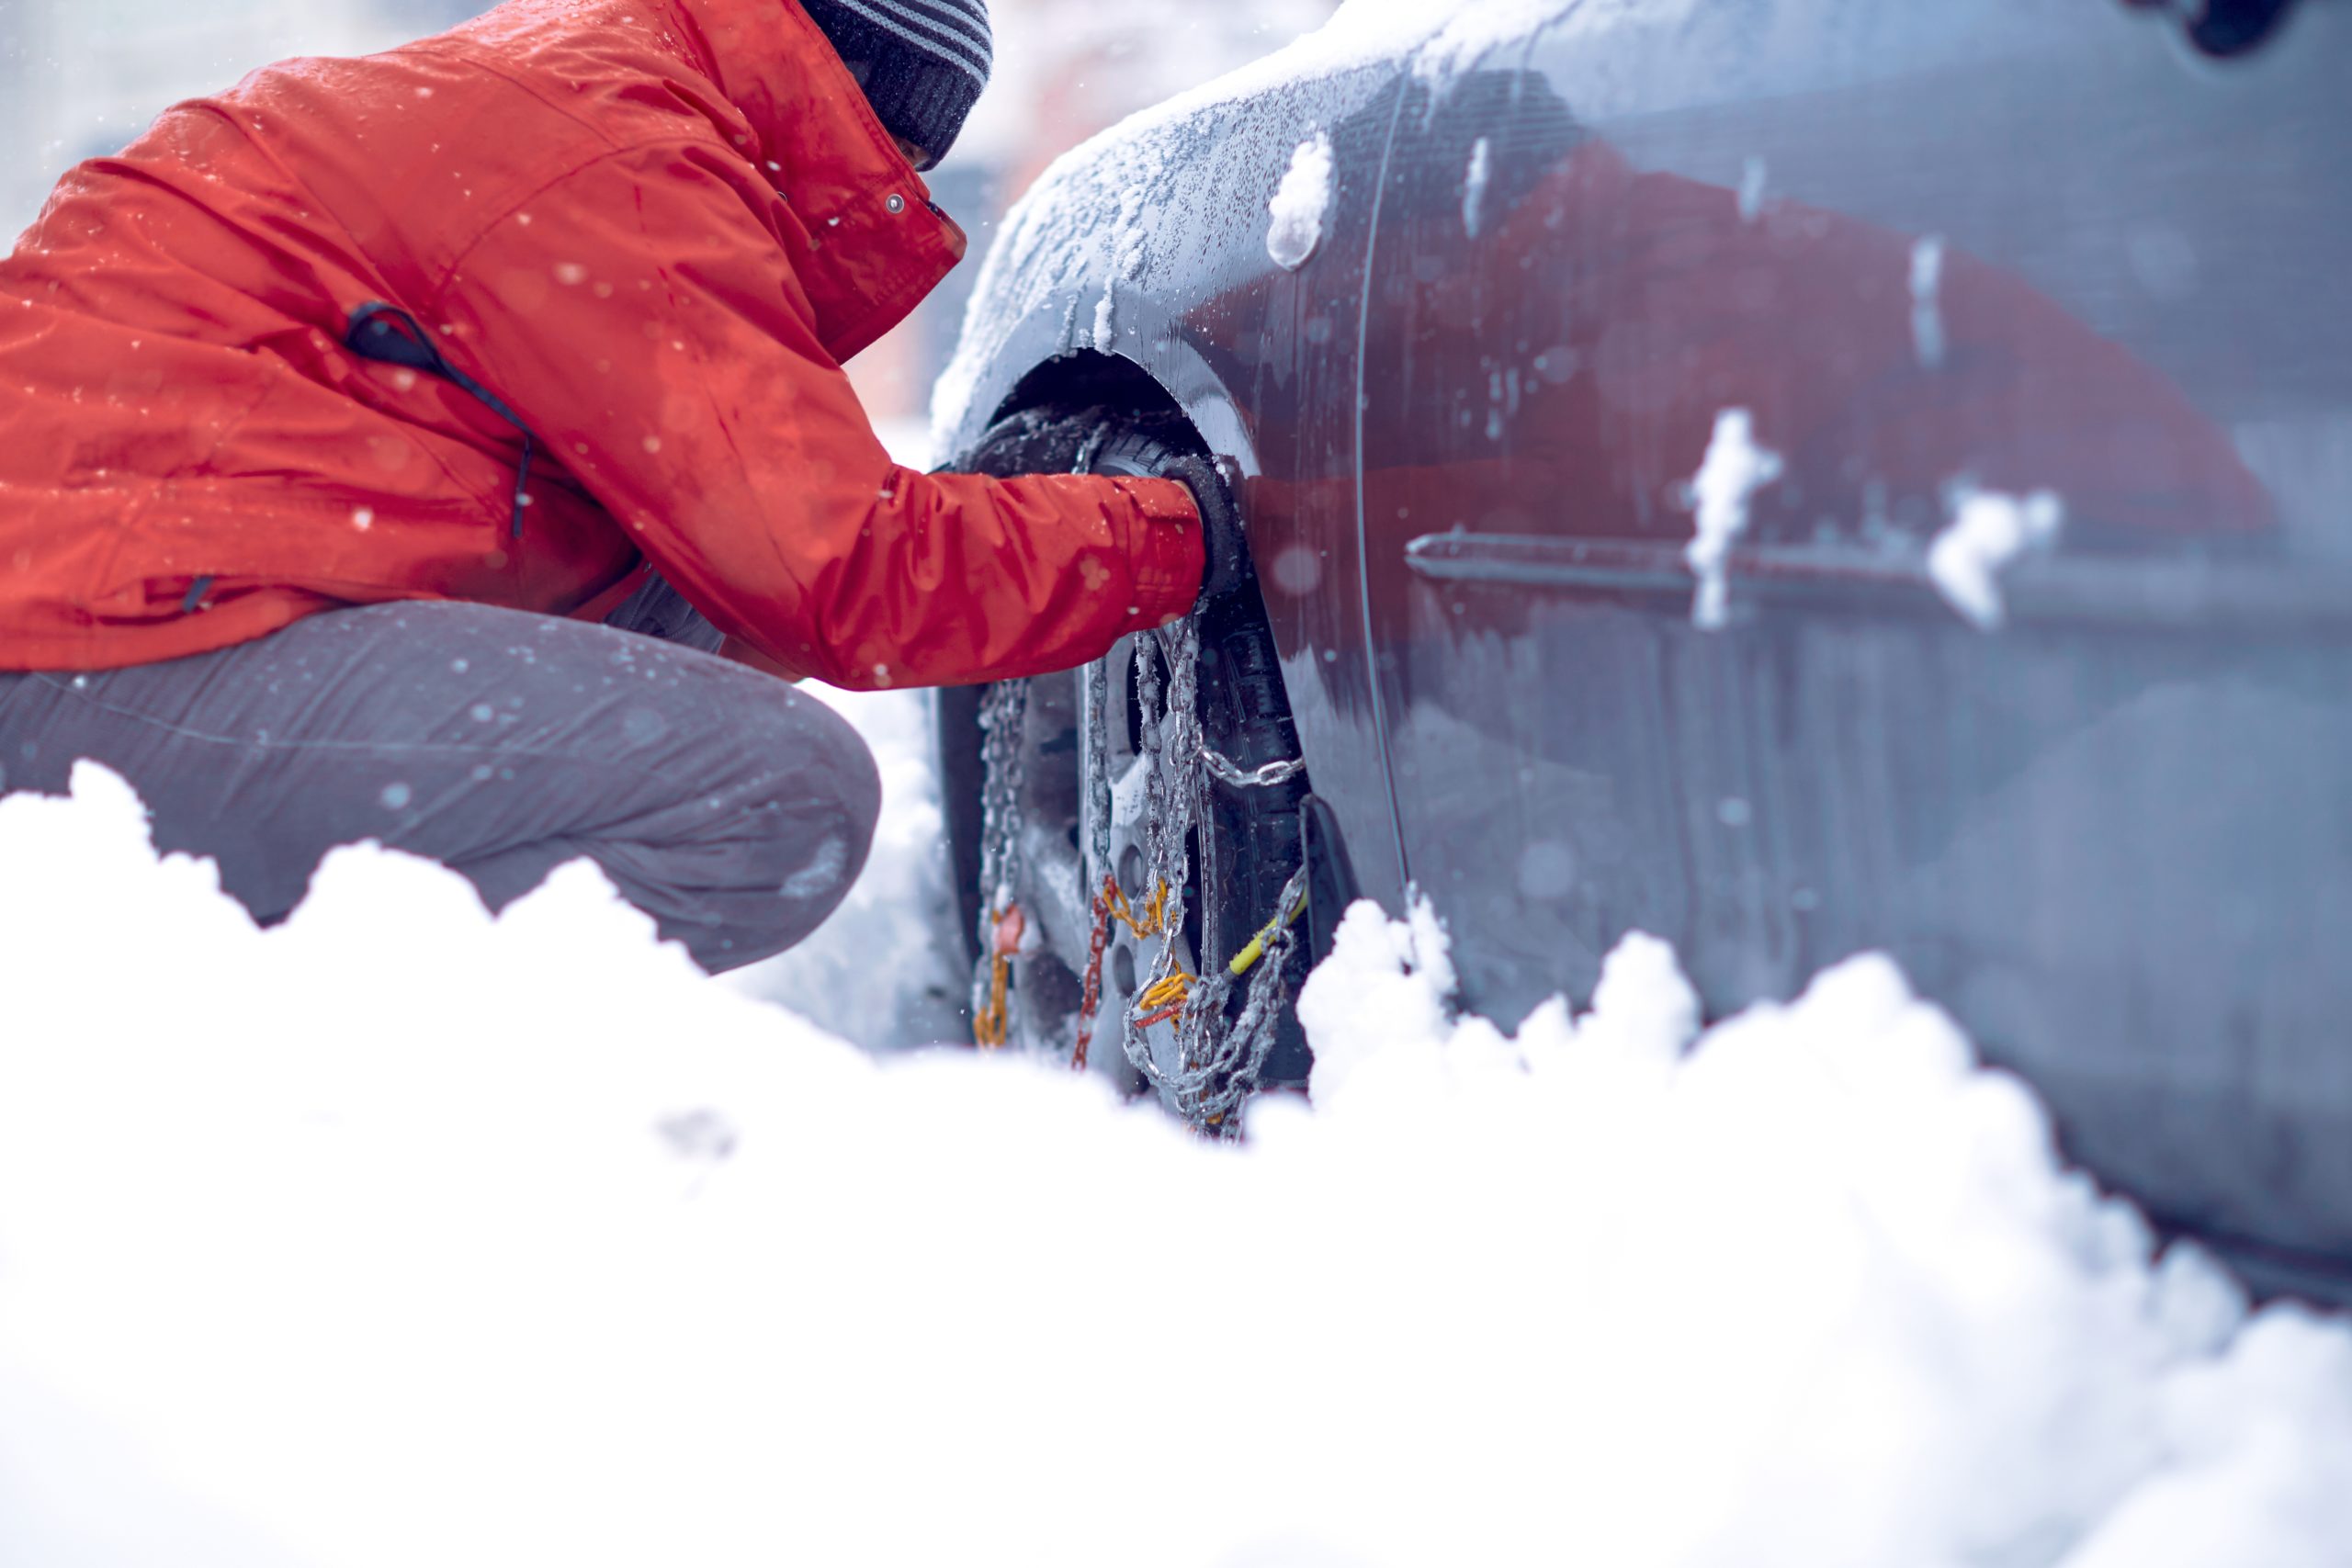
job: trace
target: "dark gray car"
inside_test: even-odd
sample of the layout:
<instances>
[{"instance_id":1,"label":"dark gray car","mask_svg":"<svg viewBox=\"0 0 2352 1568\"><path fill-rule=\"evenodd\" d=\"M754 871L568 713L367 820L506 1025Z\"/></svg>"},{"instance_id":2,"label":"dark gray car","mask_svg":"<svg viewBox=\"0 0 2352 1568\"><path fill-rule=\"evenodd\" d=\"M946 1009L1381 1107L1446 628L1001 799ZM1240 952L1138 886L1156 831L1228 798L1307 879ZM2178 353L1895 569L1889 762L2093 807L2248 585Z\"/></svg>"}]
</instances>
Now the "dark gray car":
<instances>
[{"instance_id":1,"label":"dark gray car","mask_svg":"<svg viewBox=\"0 0 2352 1568\"><path fill-rule=\"evenodd\" d=\"M1551 992L1588 995L1601 954L1634 928L1672 940L1714 1014L1794 992L1821 965L1881 948L2052 1106L2068 1154L2269 1284L2352 1301L2352 6L1987 0L1587 0L1504 38L1463 33L1167 110L1107 138L1052 174L989 259L949 402L955 449L978 467L1116 466L1204 449L1237 472L1264 602L1203 631L1203 719L1211 741L1250 768L1297 749L1308 773L1272 791L1211 786L1196 849L1221 868L1183 907L1191 950L1218 964L1266 920L1302 855L1314 863L1313 941L1350 891L1398 909L1418 886L1452 927L1467 1004L1508 1023ZM1035 683L1025 741L1023 901L1040 929L1011 975L1029 1044L1069 1048L1095 926L1087 891L1122 866L1139 902L1135 810L1088 817L1139 750L1134 646L1110 660L1102 707L1072 678ZM973 693L943 703L943 747L972 913L982 827ZM1103 970L1110 1032L1148 953L1117 929ZM1304 1044L1285 1031L1262 1076L1302 1077ZM1089 773L1089 725L1110 751Z\"/></svg>"}]
</instances>

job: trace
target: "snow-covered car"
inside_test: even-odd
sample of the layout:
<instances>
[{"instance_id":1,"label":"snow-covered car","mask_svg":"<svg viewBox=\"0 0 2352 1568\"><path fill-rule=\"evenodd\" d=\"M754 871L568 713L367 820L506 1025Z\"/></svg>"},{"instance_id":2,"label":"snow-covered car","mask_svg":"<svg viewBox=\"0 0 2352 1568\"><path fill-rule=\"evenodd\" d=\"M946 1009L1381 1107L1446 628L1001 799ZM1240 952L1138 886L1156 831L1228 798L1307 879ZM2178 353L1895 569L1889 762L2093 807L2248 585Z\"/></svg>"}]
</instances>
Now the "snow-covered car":
<instances>
[{"instance_id":1,"label":"snow-covered car","mask_svg":"<svg viewBox=\"0 0 2352 1568\"><path fill-rule=\"evenodd\" d=\"M2352 340L2351 5L1981 0L1557 0L1462 6L1435 21L1364 5L1285 54L1112 131L1055 166L998 239L937 411L947 450L974 468L1145 471L1186 450L1226 463L1246 512L1262 600L1123 647L1095 671L942 698L940 744L983 1013L1031 1049L1074 1051L1102 987L1099 1062L1149 1079L1196 1122L1224 1122L1251 1089L1304 1079L1309 1061L1278 1002L1354 896L1402 913L1419 892L1452 931L1464 1004L1508 1023L1554 992L1588 995L1602 954L1635 928L1673 941L1713 1014L1789 996L1826 963L1882 948L2052 1106L2069 1155L2273 1287L2352 1298Z\"/></svg>"}]
</instances>

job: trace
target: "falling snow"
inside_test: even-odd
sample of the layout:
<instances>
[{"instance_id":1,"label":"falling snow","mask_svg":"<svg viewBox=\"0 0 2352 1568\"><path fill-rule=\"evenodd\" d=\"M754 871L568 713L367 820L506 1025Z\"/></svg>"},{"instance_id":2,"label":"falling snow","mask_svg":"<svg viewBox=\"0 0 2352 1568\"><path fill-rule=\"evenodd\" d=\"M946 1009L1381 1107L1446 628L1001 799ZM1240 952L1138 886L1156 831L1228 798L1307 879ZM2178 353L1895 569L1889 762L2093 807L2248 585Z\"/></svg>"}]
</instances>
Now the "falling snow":
<instances>
[{"instance_id":1,"label":"falling snow","mask_svg":"<svg viewBox=\"0 0 2352 1568\"><path fill-rule=\"evenodd\" d=\"M1921 367L1935 371L1942 367L1947 350L1940 294L1945 261L1945 242L1940 236L1929 235L1916 241L1911 253L1909 285L1913 313L1913 333L1916 356Z\"/></svg>"}]
</instances>

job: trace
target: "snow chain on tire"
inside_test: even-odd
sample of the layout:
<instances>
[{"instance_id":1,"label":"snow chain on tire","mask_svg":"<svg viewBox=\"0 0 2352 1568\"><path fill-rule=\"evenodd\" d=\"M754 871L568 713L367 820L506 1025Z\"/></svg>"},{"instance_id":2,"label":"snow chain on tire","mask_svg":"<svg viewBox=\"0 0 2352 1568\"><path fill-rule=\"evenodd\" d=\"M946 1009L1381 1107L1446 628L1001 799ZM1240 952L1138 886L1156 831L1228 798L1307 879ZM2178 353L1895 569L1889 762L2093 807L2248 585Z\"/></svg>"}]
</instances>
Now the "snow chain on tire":
<instances>
[{"instance_id":1,"label":"snow chain on tire","mask_svg":"<svg viewBox=\"0 0 2352 1568\"><path fill-rule=\"evenodd\" d=\"M1107 661L1100 660L1081 672L1080 878L1101 883L1101 893L1081 886L1077 904L1093 910L1092 958L1077 1027L1075 1066L1083 1067L1100 999L1100 966L1111 921L1122 920L1140 942L1157 938L1160 945L1122 1017L1122 1053L1137 1074L1197 1130L1229 1136L1238 1133L1238 1110L1261 1086L1288 995L1288 965L1308 884L1303 864L1286 882L1266 925L1221 964L1204 952L1200 976L1182 971L1180 961L1194 828L1212 823L1212 779L1235 788L1276 788L1304 773L1305 761L1289 759L1246 771L1205 742L1199 707L1199 626L1188 617L1136 637L1137 730L1146 771L1144 886L1134 891L1142 909L1130 909L1111 874ZM984 1049L1001 1048L1013 1034L1012 961L1029 934L1027 913L1020 908L1023 763L1030 684L1025 679L995 682L981 699L982 823L977 960L971 993L976 1041ZM1173 1024L1177 1047L1172 1068L1155 1061L1145 1031L1160 1021ZM1215 835L1204 826L1204 890L1216 884ZM1247 985L1238 1017L1227 1018L1235 988Z\"/></svg>"},{"instance_id":2,"label":"snow chain on tire","mask_svg":"<svg viewBox=\"0 0 2352 1568\"><path fill-rule=\"evenodd\" d=\"M1238 1129L1235 1114L1261 1082L1285 991L1285 964L1306 895L1307 873L1303 865L1283 888L1272 923L1232 962L1213 970L1204 957L1200 976L1180 976L1176 955L1182 896L1191 874L1186 841L1193 822L1208 820L1208 759L1216 756L1204 740L1198 708L1198 626L1191 616L1152 635L1168 671L1165 694L1153 660L1138 660L1139 730L1147 761L1147 878L1154 902L1164 911L1159 955L1125 1016L1124 1047L1127 1061L1198 1129L1229 1134ZM1166 1015L1170 995L1181 998L1174 1020L1178 1044L1176 1067L1164 1072L1154 1060L1143 1032L1149 1022ZM1303 770L1303 763L1275 763L1250 776L1218 756L1239 783L1277 782ZM1227 1028L1224 1015L1234 987L1246 971L1250 983L1241 1015ZM1084 741L1098 761L1108 740L1098 723L1090 726Z\"/></svg>"},{"instance_id":3,"label":"snow chain on tire","mask_svg":"<svg viewBox=\"0 0 2352 1568\"><path fill-rule=\"evenodd\" d=\"M971 998L976 1043L984 1049L1001 1048L1009 1037L1012 1006L1011 961L1025 933L1026 918L1015 900L1023 778L1021 747L1025 727L1029 691L1026 679L993 683L984 697L980 713L984 776L978 952Z\"/></svg>"},{"instance_id":4,"label":"snow chain on tire","mask_svg":"<svg viewBox=\"0 0 2352 1568\"><path fill-rule=\"evenodd\" d=\"M1286 967L1306 897L1307 868L1301 866L1284 886L1270 922L1232 959L1198 976L1181 971L1176 955L1191 858L1186 843L1195 822L1207 820L1206 789L1212 774L1238 787L1270 787L1298 775L1306 764L1294 759L1246 772L1204 743L1198 711L1198 627L1191 616L1146 635L1161 657L1137 660L1140 734L1147 764L1147 884L1152 890L1142 918L1125 917L1140 937L1159 937L1159 952L1123 1018L1123 1049L1128 1063L1197 1129L1230 1136L1239 1129L1236 1113L1260 1085L1287 993ZM1015 898L1021 831L1022 741L1028 704L1028 682L995 682L981 702L984 784L979 952L972 992L977 1041L986 1049L1003 1045L1017 999L1009 987L1010 963L1026 930ZM1082 676L1089 684L1082 734L1086 752L1082 805L1090 866L1101 874L1109 857L1108 791L1091 786L1107 777L1106 679L1100 660ZM1175 1022L1178 1065L1170 1072L1155 1062L1143 1031L1163 1020ZM1247 980L1241 1013L1227 1025L1225 1015L1235 987ZM1098 929L1113 918L1105 896L1095 897ZM1080 1020L1081 1041L1092 1021Z\"/></svg>"}]
</instances>

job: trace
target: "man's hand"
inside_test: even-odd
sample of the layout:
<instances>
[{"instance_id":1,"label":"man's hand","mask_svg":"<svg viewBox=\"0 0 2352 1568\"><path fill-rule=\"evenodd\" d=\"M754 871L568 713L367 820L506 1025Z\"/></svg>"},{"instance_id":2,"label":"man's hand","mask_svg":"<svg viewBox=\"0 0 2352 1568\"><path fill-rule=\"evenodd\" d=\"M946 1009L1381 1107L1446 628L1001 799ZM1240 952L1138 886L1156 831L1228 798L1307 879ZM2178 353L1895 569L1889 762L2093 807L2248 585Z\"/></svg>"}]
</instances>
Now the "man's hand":
<instances>
[{"instance_id":1,"label":"man's hand","mask_svg":"<svg viewBox=\"0 0 2352 1568\"><path fill-rule=\"evenodd\" d=\"M1191 491L1201 518L1205 565L1198 608L1248 588L1256 581L1240 514L1225 478L1209 459L1187 455L1170 461L1161 476L1181 482Z\"/></svg>"}]
</instances>

